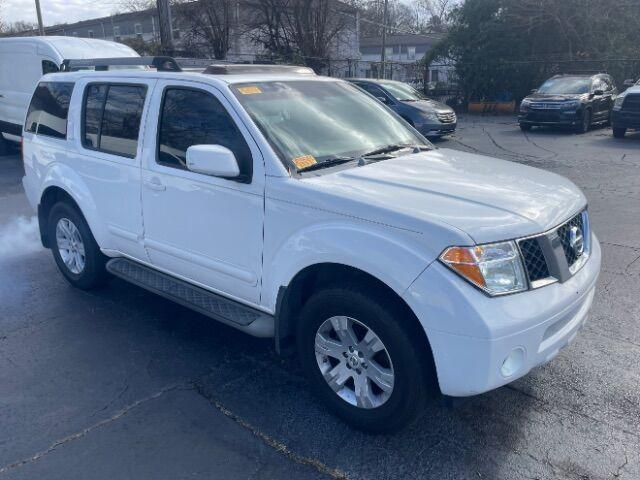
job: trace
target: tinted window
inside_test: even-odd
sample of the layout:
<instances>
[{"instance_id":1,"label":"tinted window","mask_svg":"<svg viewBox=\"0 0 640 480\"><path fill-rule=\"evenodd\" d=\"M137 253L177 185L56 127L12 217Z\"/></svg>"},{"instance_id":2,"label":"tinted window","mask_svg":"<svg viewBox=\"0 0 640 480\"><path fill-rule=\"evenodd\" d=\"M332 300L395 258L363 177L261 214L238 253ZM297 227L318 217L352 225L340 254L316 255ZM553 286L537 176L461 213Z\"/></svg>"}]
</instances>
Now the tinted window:
<instances>
[{"instance_id":1,"label":"tinted window","mask_svg":"<svg viewBox=\"0 0 640 480\"><path fill-rule=\"evenodd\" d=\"M88 86L85 97L83 119L83 143L85 147L128 157L135 157L136 153L141 119L146 93L146 86L93 84Z\"/></svg>"},{"instance_id":2,"label":"tinted window","mask_svg":"<svg viewBox=\"0 0 640 480\"><path fill-rule=\"evenodd\" d=\"M204 144L217 144L229 148L234 154L238 162L241 174L246 178L250 178L252 170L252 158L250 150L236 124L222 104L212 95L206 92L196 90L172 88L165 91L159 127L158 154L158 163L172 167L186 169L186 151L189 146Z\"/></svg>"},{"instance_id":3,"label":"tinted window","mask_svg":"<svg viewBox=\"0 0 640 480\"><path fill-rule=\"evenodd\" d=\"M37 87L28 110L26 123L25 127L26 131L58 138L66 138L67 128L67 120L69 104L74 84L72 83L64 83L42 82Z\"/></svg>"},{"instance_id":4,"label":"tinted window","mask_svg":"<svg viewBox=\"0 0 640 480\"><path fill-rule=\"evenodd\" d=\"M90 85L87 89L85 100L84 113L84 134L83 143L86 147L96 149L98 148L98 137L102 115L102 111L106 97L107 85Z\"/></svg>"},{"instance_id":5,"label":"tinted window","mask_svg":"<svg viewBox=\"0 0 640 480\"><path fill-rule=\"evenodd\" d=\"M555 94L582 94L590 92L591 84L591 77L568 76L566 77L557 77L547 80L538 90L539 93Z\"/></svg>"},{"instance_id":6,"label":"tinted window","mask_svg":"<svg viewBox=\"0 0 640 480\"><path fill-rule=\"evenodd\" d=\"M43 75L45 75L49 73L54 73L59 71L59 69L57 65L53 62L48 60L43 60L42 63L42 69Z\"/></svg>"},{"instance_id":7,"label":"tinted window","mask_svg":"<svg viewBox=\"0 0 640 480\"><path fill-rule=\"evenodd\" d=\"M357 85L372 95L376 97L385 97L385 95L381 88L377 86L370 84L366 83L362 83Z\"/></svg>"}]
</instances>

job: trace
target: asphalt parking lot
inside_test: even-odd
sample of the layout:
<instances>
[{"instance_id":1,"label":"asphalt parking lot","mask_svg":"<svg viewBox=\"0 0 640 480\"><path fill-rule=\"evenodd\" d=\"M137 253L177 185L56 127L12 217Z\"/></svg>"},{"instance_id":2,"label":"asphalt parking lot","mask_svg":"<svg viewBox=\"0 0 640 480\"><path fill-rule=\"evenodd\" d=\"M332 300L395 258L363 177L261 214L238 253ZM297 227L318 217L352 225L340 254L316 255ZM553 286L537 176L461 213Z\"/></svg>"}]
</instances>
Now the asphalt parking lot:
<instances>
[{"instance_id":1,"label":"asphalt parking lot","mask_svg":"<svg viewBox=\"0 0 640 480\"><path fill-rule=\"evenodd\" d=\"M608 129L596 129L584 135L537 129L523 134L512 117L464 117L454 138L438 142L438 146L491 155L564 174L582 188L589 200L592 226L604 247L603 269L590 320L577 339L552 362L508 386L474 398L454 410L433 402L414 426L396 435L372 436L355 431L331 416L312 396L294 359L277 358L270 341L253 339L118 279L100 291L82 292L68 286L57 271L50 253L39 246L37 226L21 188L22 167L18 155L0 158L0 479L149 479L213 478L236 479L505 479L640 479L640 192L640 132L615 140Z\"/></svg>"}]
</instances>

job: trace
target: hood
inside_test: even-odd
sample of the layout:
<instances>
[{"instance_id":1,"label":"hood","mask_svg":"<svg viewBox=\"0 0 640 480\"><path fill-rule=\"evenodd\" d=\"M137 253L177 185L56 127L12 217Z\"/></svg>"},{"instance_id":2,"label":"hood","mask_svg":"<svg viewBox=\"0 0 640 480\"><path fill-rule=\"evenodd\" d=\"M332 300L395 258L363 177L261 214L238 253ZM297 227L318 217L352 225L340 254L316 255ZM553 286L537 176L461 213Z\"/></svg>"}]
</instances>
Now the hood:
<instances>
[{"instance_id":1,"label":"hood","mask_svg":"<svg viewBox=\"0 0 640 480\"><path fill-rule=\"evenodd\" d=\"M530 95L526 97L527 100L536 101L563 101L576 99L578 100L582 100L588 97L590 94L554 94L536 93Z\"/></svg>"},{"instance_id":2,"label":"hood","mask_svg":"<svg viewBox=\"0 0 640 480\"><path fill-rule=\"evenodd\" d=\"M442 113L453 112L453 109L446 105L442 103L433 100L425 99L426 100L412 101L402 101L401 103L408 106L413 107L422 112L430 113L435 111L437 113Z\"/></svg>"},{"instance_id":3,"label":"hood","mask_svg":"<svg viewBox=\"0 0 640 480\"><path fill-rule=\"evenodd\" d=\"M340 204L345 206L344 213L369 220L422 233L432 232L435 225L463 231L477 243L493 242L540 233L560 224L587 205L585 197L575 185L565 178L549 172L511 162L449 149L440 149L406 156L305 179L309 184L334 196L343 197ZM329 203L320 207L332 208Z\"/></svg>"}]
</instances>

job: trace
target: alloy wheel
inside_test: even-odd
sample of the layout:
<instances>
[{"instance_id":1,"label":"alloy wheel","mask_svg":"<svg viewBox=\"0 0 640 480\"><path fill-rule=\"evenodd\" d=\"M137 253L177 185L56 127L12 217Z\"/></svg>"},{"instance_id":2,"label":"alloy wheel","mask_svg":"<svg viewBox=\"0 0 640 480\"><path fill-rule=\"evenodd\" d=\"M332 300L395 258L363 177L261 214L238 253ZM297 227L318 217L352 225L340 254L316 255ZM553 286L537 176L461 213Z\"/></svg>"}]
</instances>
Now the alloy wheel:
<instances>
[{"instance_id":1,"label":"alloy wheel","mask_svg":"<svg viewBox=\"0 0 640 480\"><path fill-rule=\"evenodd\" d=\"M392 362L386 347L374 331L358 320L345 316L334 316L324 321L318 329L315 338L315 355L318 366L323 377L331 389L340 397L351 405L361 408L370 409L380 407L390 398L394 387L395 376Z\"/></svg>"},{"instance_id":2,"label":"alloy wheel","mask_svg":"<svg viewBox=\"0 0 640 480\"><path fill-rule=\"evenodd\" d=\"M68 269L74 274L78 275L84 270L86 261L85 252L85 247L80 232L74 223L67 218L60 218L56 226L56 244L61 258Z\"/></svg>"}]
</instances>

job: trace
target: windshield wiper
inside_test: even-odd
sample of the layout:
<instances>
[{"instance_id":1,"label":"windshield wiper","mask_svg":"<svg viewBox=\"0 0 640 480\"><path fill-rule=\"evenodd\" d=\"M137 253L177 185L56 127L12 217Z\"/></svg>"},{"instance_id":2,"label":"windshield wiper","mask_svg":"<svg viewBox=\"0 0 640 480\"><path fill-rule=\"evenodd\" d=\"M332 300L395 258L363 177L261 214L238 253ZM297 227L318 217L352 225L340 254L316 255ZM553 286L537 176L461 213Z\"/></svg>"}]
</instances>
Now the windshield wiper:
<instances>
[{"instance_id":1,"label":"windshield wiper","mask_svg":"<svg viewBox=\"0 0 640 480\"><path fill-rule=\"evenodd\" d=\"M297 173L316 170L345 163L350 162L356 159L352 157L333 157L328 159L321 162L316 163L303 168L297 169Z\"/></svg>"},{"instance_id":2,"label":"windshield wiper","mask_svg":"<svg viewBox=\"0 0 640 480\"><path fill-rule=\"evenodd\" d=\"M391 144L361 155L362 159L363 158L389 153L400 150L405 149L411 148L415 150L419 150L428 149L428 147L419 145L407 144Z\"/></svg>"}]
</instances>

